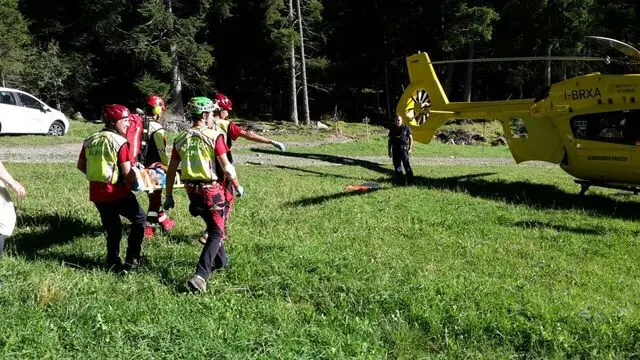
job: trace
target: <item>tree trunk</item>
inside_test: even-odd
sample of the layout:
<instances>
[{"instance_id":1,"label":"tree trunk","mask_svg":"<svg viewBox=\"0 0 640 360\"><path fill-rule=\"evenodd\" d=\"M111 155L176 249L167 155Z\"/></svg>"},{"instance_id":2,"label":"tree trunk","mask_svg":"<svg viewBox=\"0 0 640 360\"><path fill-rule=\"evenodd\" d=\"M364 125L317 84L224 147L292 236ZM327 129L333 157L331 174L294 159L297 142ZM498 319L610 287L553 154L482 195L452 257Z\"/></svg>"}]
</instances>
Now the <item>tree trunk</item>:
<instances>
[{"instance_id":1,"label":"tree trunk","mask_svg":"<svg viewBox=\"0 0 640 360\"><path fill-rule=\"evenodd\" d=\"M309 108L307 86L306 69L304 47L304 37L302 21L303 20L301 12L300 0L296 0L297 2L297 7L298 19L300 38L300 49L302 82L303 108L304 112L305 124L308 125L310 124L310 113Z\"/></svg>"},{"instance_id":2,"label":"tree trunk","mask_svg":"<svg viewBox=\"0 0 640 360\"><path fill-rule=\"evenodd\" d=\"M183 112L184 108L182 97L182 80L180 72L179 67L177 52L177 47L175 44L171 44L170 48L171 56L173 61L172 70L171 86L172 90L172 94L173 114L181 116L184 116Z\"/></svg>"},{"instance_id":3,"label":"tree trunk","mask_svg":"<svg viewBox=\"0 0 640 360\"><path fill-rule=\"evenodd\" d=\"M290 119L297 127L299 124L297 103L297 99L296 70L295 66L296 62L295 57L295 43L292 38L290 46L290 57L289 61L290 73L290 82L291 86L290 93ZM289 0L289 15L291 19L295 19L295 14L293 6L293 0Z\"/></svg>"},{"instance_id":4,"label":"tree trunk","mask_svg":"<svg viewBox=\"0 0 640 360\"><path fill-rule=\"evenodd\" d=\"M180 117L184 117L184 105L182 97L182 77L179 69L178 50L176 44L172 42L170 45L170 54L172 59L171 82L171 96L172 114ZM170 15L172 16L172 7L171 0L165 0L165 4ZM173 35L173 21L172 19L171 30L171 35Z\"/></svg>"},{"instance_id":5,"label":"tree trunk","mask_svg":"<svg viewBox=\"0 0 640 360\"><path fill-rule=\"evenodd\" d=\"M451 95L453 84L454 64L451 63L447 64L445 83L445 89L444 89L447 96L451 96Z\"/></svg>"},{"instance_id":6,"label":"tree trunk","mask_svg":"<svg viewBox=\"0 0 640 360\"><path fill-rule=\"evenodd\" d=\"M545 81L547 86L551 86L551 62L550 58L552 49L552 45L553 44L549 43L547 49L547 57L549 57L545 71Z\"/></svg>"},{"instance_id":7,"label":"tree trunk","mask_svg":"<svg viewBox=\"0 0 640 360\"><path fill-rule=\"evenodd\" d=\"M6 87L4 72L5 71L1 71L0 74L1 75L2 87Z\"/></svg>"},{"instance_id":8,"label":"tree trunk","mask_svg":"<svg viewBox=\"0 0 640 360\"><path fill-rule=\"evenodd\" d=\"M471 102L472 87L473 67L473 63L469 62L467 64L465 84L464 93L464 98L466 102ZM471 41L468 45L468 58L473 59L475 54L474 41Z\"/></svg>"},{"instance_id":9,"label":"tree trunk","mask_svg":"<svg viewBox=\"0 0 640 360\"><path fill-rule=\"evenodd\" d=\"M393 119L393 117L390 100L389 74L388 73L388 60L387 53L388 53L386 40L385 39L384 60L384 72L385 92L386 100L387 116L389 120Z\"/></svg>"}]
</instances>

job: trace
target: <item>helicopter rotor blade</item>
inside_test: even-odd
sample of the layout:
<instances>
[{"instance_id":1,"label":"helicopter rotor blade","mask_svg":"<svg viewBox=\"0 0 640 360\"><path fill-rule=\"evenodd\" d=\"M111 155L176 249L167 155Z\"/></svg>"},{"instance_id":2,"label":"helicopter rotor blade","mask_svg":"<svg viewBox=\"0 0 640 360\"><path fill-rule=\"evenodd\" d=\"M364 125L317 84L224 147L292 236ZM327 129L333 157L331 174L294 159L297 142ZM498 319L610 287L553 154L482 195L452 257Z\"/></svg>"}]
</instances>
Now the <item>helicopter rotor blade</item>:
<instances>
[{"instance_id":1,"label":"helicopter rotor blade","mask_svg":"<svg viewBox=\"0 0 640 360\"><path fill-rule=\"evenodd\" d=\"M618 40L610 38L598 36L586 36L588 38L602 42L606 43L609 46L619 51L628 56L635 58L636 60L640 60L640 51L636 49L632 46L628 44Z\"/></svg>"},{"instance_id":2,"label":"helicopter rotor blade","mask_svg":"<svg viewBox=\"0 0 640 360\"><path fill-rule=\"evenodd\" d=\"M453 60L433 61L429 63L434 65L443 64L470 63L501 62L533 61L598 61L608 63L612 60L608 57L589 57L567 56L537 56L535 57L513 57L493 58L471 59Z\"/></svg>"}]
</instances>

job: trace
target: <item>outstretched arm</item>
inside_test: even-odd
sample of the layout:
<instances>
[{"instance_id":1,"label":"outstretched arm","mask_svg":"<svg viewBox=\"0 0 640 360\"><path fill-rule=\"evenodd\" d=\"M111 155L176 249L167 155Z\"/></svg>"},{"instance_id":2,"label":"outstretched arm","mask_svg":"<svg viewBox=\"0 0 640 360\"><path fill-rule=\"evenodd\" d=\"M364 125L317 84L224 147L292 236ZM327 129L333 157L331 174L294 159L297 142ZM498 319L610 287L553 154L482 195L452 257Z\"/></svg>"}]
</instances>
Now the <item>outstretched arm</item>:
<instances>
[{"instance_id":1,"label":"outstretched arm","mask_svg":"<svg viewBox=\"0 0 640 360\"><path fill-rule=\"evenodd\" d=\"M239 136L254 142L258 142L267 144L271 144L272 140L257 134L256 134L252 131L242 130Z\"/></svg>"},{"instance_id":2,"label":"outstretched arm","mask_svg":"<svg viewBox=\"0 0 640 360\"><path fill-rule=\"evenodd\" d=\"M0 161L0 181L2 181L15 191L20 199L23 199L26 195L26 191L24 187L12 177L10 173L6 169Z\"/></svg>"},{"instance_id":3,"label":"outstretched arm","mask_svg":"<svg viewBox=\"0 0 640 360\"><path fill-rule=\"evenodd\" d=\"M285 145L280 142L273 140L267 138L260 135L256 134L252 131L250 131L242 130L239 135L239 136L254 142L258 142L262 143L269 144L277 148L284 153L285 149Z\"/></svg>"}]
</instances>

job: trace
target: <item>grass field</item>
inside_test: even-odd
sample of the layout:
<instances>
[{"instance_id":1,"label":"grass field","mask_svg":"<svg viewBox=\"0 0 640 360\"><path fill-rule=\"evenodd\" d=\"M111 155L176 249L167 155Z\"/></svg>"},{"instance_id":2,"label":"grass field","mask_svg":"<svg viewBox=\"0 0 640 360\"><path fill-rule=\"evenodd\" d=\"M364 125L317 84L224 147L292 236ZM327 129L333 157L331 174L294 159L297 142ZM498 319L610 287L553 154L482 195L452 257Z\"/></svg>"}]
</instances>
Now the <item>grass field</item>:
<instances>
[{"instance_id":1,"label":"grass field","mask_svg":"<svg viewBox=\"0 0 640 360\"><path fill-rule=\"evenodd\" d=\"M328 359L359 358L637 358L640 354L638 198L596 188L584 199L577 196L577 188L568 176L556 168L512 166L490 167L416 167L419 186L396 188L388 186L389 167L355 166L292 168L240 166L238 170L247 195L238 201L231 222L229 250L231 268L211 278L208 293L196 296L185 293L184 281L192 274L201 247L194 241L203 224L188 215L186 198L181 190L177 192L177 208L171 213L180 223L171 236L160 236L145 245L146 261L141 271L120 278L101 268L106 246L96 211L87 199L87 185L81 174L68 165L7 164L8 169L28 187L28 199L18 202L19 228L8 241L6 256L0 260L0 352L3 358L324 358ZM368 193L344 192L345 185L379 180L385 188Z\"/></svg>"},{"instance_id":2,"label":"grass field","mask_svg":"<svg viewBox=\"0 0 640 360\"><path fill-rule=\"evenodd\" d=\"M377 134L367 137L363 137L347 142L341 142L311 146L290 146L289 150L301 153L334 154L339 154L357 156L387 156L387 140L388 138L386 134ZM436 140L427 144L415 143L413 156L424 157L511 157L510 149L506 146L472 145L458 145L446 144Z\"/></svg>"}]
</instances>

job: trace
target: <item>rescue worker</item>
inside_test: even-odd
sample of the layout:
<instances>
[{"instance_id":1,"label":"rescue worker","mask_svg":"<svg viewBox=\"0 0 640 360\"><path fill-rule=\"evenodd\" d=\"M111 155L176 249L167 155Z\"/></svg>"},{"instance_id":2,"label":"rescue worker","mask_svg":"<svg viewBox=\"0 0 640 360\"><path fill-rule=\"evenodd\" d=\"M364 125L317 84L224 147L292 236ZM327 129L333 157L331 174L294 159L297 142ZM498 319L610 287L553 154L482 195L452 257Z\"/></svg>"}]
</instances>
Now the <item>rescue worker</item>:
<instances>
[{"instance_id":1,"label":"rescue worker","mask_svg":"<svg viewBox=\"0 0 640 360\"><path fill-rule=\"evenodd\" d=\"M197 264L195 274L186 283L193 292L206 292L206 282L214 269L219 269L227 266L226 254L223 241L224 237L224 210L226 206L225 191L229 183L238 196L242 196L244 191L238 180L235 169L228 159L227 154L229 150L225 143L223 133L209 127L215 104L211 99L204 97L195 97L190 100L187 107L187 116L191 117L193 127L180 133L175 139L167 176L166 196L164 207L168 210L174 207L173 188L176 173L180 165L181 171L181 178L190 201L189 210L192 216L199 216L205 221L208 235Z\"/></svg>"},{"instance_id":2,"label":"rescue worker","mask_svg":"<svg viewBox=\"0 0 640 360\"><path fill-rule=\"evenodd\" d=\"M4 248L4 242L5 238L11 235L14 229L16 221L16 214L14 206L7 187L16 192L19 199L24 199L26 195L26 190L19 182L14 179L1 162L0 163L0 256L2 256Z\"/></svg>"},{"instance_id":3,"label":"rescue worker","mask_svg":"<svg viewBox=\"0 0 640 360\"><path fill-rule=\"evenodd\" d=\"M412 151L413 143L412 133L410 127L402 124L403 121L401 116L397 116L395 123L395 125L390 128L388 136L388 156L392 158L394 169L394 183L397 185L405 185L405 180L403 175L402 166L403 166L406 173L406 183L413 186L414 180L414 176L409 161L409 156Z\"/></svg>"},{"instance_id":4,"label":"rescue worker","mask_svg":"<svg viewBox=\"0 0 640 360\"><path fill-rule=\"evenodd\" d=\"M220 109L218 113L214 114L213 121L215 126L225 133L226 142L228 147L232 147L232 141L236 141L238 137L242 137L250 141L272 145L282 152L286 150L283 143L266 138L251 131L247 131L238 126L233 122L229 120L226 120L229 115L229 113L232 109L232 103L230 99L219 91L216 95L216 103Z\"/></svg>"},{"instance_id":5,"label":"rescue worker","mask_svg":"<svg viewBox=\"0 0 640 360\"><path fill-rule=\"evenodd\" d=\"M127 138L130 142L132 163L138 162L146 168L162 168L165 172L168 166L169 160L166 149L166 137L165 130L159 122L160 117L166 110L166 104L162 97L155 95L151 95L146 99L141 121L136 121L132 123L127 133ZM145 237L153 237L157 224L167 233L177 224L162 210L162 189L157 190L148 194L149 202L147 214L147 222L145 226ZM132 119L136 119L137 115L132 115Z\"/></svg>"},{"instance_id":6,"label":"rescue worker","mask_svg":"<svg viewBox=\"0 0 640 360\"><path fill-rule=\"evenodd\" d=\"M226 144L230 150L234 142L238 137L242 137L248 140L271 145L283 152L286 150L283 143L266 138L251 131L246 131L230 120L226 120L232 108L232 102L227 96L217 91L215 104L218 106L214 111L213 122L214 128L222 132L225 138ZM228 226L228 219L233 207L234 197L232 191L227 191L226 195L228 204L225 210L225 234L227 234ZM207 236L206 230L200 238L200 243L205 244ZM232 153L228 153L228 160L233 163Z\"/></svg>"},{"instance_id":7,"label":"rescue worker","mask_svg":"<svg viewBox=\"0 0 640 360\"><path fill-rule=\"evenodd\" d=\"M89 198L95 205L100 215L101 221L107 235L107 252L106 261L108 266L114 271L135 269L140 265L141 249L144 234L145 216L144 212L131 189L131 185L135 179L135 175L131 168L129 143L125 137L129 124L130 112L124 105L113 104L104 106L101 117L105 124L105 128L88 137L84 142L77 164L77 168L84 173L89 181ZM122 225L120 216L127 218L131 223L125 260L123 265L120 256L120 242L122 235Z\"/></svg>"}]
</instances>

